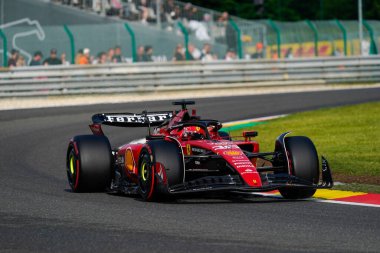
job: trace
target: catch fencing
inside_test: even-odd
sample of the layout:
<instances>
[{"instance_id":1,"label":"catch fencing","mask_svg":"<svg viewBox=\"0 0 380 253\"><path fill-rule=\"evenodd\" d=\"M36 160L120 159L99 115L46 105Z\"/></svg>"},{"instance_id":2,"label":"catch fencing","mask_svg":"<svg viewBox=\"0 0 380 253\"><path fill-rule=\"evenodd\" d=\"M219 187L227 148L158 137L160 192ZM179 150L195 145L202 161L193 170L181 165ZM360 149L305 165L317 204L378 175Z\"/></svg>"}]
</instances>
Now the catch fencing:
<instances>
[{"instance_id":1,"label":"catch fencing","mask_svg":"<svg viewBox=\"0 0 380 253\"><path fill-rule=\"evenodd\" d=\"M237 61L191 62L144 63L126 64L115 64L80 66L76 65L64 66L26 67L22 68L4 69L0 71L0 97L40 96L55 95L86 94L122 93L133 92L151 92L175 90L215 89L222 88L298 85L338 84L343 83L367 83L380 82L380 56L368 56L366 57L335 57L300 59L264 60L241 60Z\"/></svg>"}]
</instances>

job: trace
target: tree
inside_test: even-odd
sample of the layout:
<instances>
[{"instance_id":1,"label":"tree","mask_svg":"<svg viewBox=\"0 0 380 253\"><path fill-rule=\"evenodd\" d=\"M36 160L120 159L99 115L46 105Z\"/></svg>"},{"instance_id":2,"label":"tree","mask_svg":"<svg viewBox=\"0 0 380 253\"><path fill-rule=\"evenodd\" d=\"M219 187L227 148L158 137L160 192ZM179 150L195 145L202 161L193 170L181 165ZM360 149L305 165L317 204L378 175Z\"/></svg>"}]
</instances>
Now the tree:
<instances>
[{"instance_id":1,"label":"tree","mask_svg":"<svg viewBox=\"0 0 380 253\"><path fill-rule=\"evenodd\" d=\"M193 4L220 11L228 11L230 14L249 19L269 19L284 21L293 21L309 19L311 20L324 19L357 19L357 0L263 0L263 5L255 4L255 0L190 0L186 2L192 2ZM363 0L363 11L365 19L380 19L380 0ZM256 3L260 3L262 1L256 1Z\"/></svg>"}]
</instances>

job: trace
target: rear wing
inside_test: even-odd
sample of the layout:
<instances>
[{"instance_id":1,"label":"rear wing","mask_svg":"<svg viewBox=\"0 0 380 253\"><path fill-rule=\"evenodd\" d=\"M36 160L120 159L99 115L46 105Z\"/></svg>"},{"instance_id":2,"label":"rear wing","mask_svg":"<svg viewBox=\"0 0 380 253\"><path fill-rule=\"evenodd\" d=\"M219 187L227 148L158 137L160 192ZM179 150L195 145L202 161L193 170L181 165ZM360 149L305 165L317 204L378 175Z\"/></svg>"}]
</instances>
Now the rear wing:
<instances>
[{"instance_id":1,"label":"rear wing","mask_svg":"<svg viewBox=\"0 0 380 253\"><path fill-rule=\"evenodd\" d=\"M96 114L92 116L93 124L100 124L113 126L126 127L141 127L158 126L160 125L173 116L173 112L165 111L161 111L159 112L143 112L142 114L128 113L110 113Z\"/></svg>"}]
</instances>

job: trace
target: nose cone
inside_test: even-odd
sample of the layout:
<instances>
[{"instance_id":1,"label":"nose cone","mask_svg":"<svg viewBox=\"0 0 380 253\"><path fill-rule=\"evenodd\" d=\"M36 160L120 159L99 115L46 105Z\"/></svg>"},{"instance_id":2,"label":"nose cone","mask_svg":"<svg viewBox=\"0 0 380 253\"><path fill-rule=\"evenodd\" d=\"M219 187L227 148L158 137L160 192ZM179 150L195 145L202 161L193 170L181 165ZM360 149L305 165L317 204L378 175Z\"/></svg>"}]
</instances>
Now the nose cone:
<instances>
[{"instance_id":1,"label":"nose cone","mask_svg":"<svg viewBox=\"0 0 380 253\"><path fill-rule=\"evenodd\" d=\"M217 150L216 153L221 156L240 174L242 178L247 184L248 185L254 187L261 187L262 185L261 179L259 174L256 169L255 165L252 164L252 163L245 155L238 146L234 145L237 147L233 148Z\"/></svg>"}]
</instances>

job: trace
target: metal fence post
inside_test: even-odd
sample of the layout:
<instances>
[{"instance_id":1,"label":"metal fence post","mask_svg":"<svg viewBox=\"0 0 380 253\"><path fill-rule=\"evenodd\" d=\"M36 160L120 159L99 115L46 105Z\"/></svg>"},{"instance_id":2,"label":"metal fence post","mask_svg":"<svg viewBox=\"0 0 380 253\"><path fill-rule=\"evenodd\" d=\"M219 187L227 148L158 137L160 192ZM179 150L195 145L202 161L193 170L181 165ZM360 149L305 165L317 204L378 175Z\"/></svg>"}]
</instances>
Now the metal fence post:
<instances>
[{"instance_id":1,"label":"metal fence post","mask_svg":"<svg viewBox=\"0 0 380 253\"><path fill-rule=\"evenodd\" d=\"M277 48L278 58L281 58L281 33L279 28L270 18L268 21L269 24L276 33L277 41Z\"/></svg>"},{"instance_id":2,"label":"metal fence post","mask_svg":"<svg viewBox=\"0 0 380 253\"><path fill-rule=\"evenodd\" d=\"M344 55L347 56L347 32L345 28L341 23L340 21L336 19L336 21L335 19L336 23L341 31L342 31L343 38L344 48Z\"/></svg>"},{"instance_id":3,"label":"metal fence post","mask_svg":"<svg viewBox=\"0 0 380 253\"><path fill-rule=\"evenodd\" d=\"M309 20L305 20L305 21L309 27L310 27L314 34L314 46L315 56L317 57L319 53L318 44L319 38L318 31L313 23Z\"/></svg>"},{"instance_id":4,"label":"metal fence post","mask_svg":"<svg viewBox=\"0 0 380 253\"><path fill-rule=\"evenodd\" d=\"M190 55L189 50L188 52L189 37L188 32L185 27L181 22L178 22L178 25L184 35L185 50L186 60L189 60L191 58Z\"/></svg>"},{"instance_id":5,"label":"metal fence post","mask_svg":"<svg viewBox=\"0 0 380 253\"><path fill-rule=\"evenodd\" d=\"M133 62L136 62L137 60L136 45L136 41L135 34L131 27L130 27L128 23L124 23L124 25L129 34L131 38L131 46Z\"/></svg>"},{"instance_id":6,"label":"metal fence post","mask_svg":"<svg viewBox=\"0 0 380 253\"><path fill-rule=\"evenodd\" d=\"M157 28L159 28L160 30L161 26L161 0L156 0L156 14Z\"/></svg>"},{"instance_id":7,"label":"metal fence post","mask_svg":"<svg viewBox=\"0 0 380 253\"><path fill-rule=\"evenodd\" d=\"M378 50L377 51L376 43L374 37L373 29L372 28L366 20L363 20L363 24L365 28L366 28L369 33L371 42L370 43L370 54L377 54Z\"/></svg>"},{"instance_id":8,"label":"metal fence post","mask_svg":"<svg viewBox=\"0 0 380 253\"><path fill-rule=\"evenodd\" d=\"M65 26L64 24L64 29L69 38L70 42L71 56L71 63L74 64L75 64L75 42L74 37L72 33L66 24Z\"/></svg>"},{"instance_id":9,"label":"metal fence post","mask_svg":"<svg viewBox=\"0 0 380 253\"><path fill-rule=\"evenodd\" d=\"M229 21L232 27L235 31L237 34L237 49L239 58L242 59L243 57L242 43L241 38L241 30L236 23L237 22L234 22L231 18Z\"/></svg>"},{"instance_id":10,"label":"metal fence post","mask_svg":"<svg viewBox=\"0 0 380 253\"><path fill-rule=\"evenodd\" d=\"M1 28L0 31L0 37L2 38L3 44L3 66L6 67L7 67L8 63L8 57L7 53L8 51L7 40L6 36L3 32Z\"/></svg>"}]
</instances>

